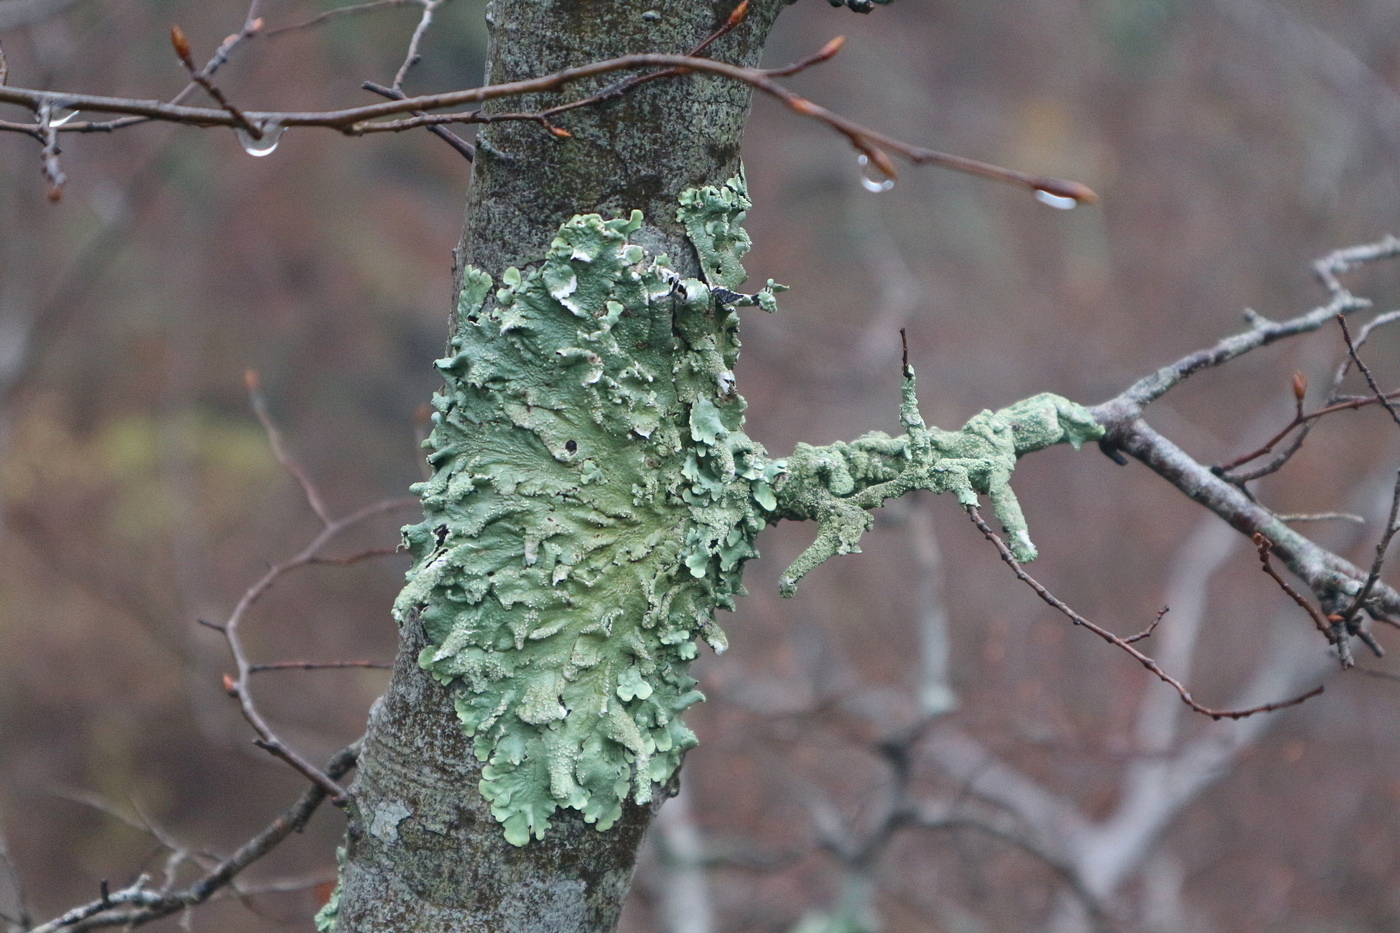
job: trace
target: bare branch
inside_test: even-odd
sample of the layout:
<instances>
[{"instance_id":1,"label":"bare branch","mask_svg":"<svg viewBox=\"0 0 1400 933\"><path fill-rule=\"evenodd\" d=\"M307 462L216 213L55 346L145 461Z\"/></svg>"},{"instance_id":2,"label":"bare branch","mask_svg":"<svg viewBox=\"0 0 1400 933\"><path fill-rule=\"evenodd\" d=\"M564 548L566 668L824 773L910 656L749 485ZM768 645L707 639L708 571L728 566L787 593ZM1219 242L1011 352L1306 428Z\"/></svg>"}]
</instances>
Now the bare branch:
<instances>
[{"instance_id":1,"label":"bare branch","mask_svg":"<svg viewBox=\"0 0 1400 933\"><path fill-rule=\"evenodd\" d=\"M1357 605L1378 621L1400 617L1400 593L1376 580L1347 561L1298 534L1241 488L1239 481L1227 479L1192 458L1142 420L1143 408L1197 371L1218 365L1277 340L1313 331L1332 319L1370 306L1370 301L1352 295L1340 282L1338 275L1359 265L1400 256L1400 239L1390 235L1374 243L1338 250L1318 262L1315 267L1330 299L1328 303L1290 320L1275 323L1251 313L1249 330L1184 357L1134 384L1122 394L1091 409L1093 416L1107 430L1100 447L1121 464L1127 453L1248 537L1261 533L1270 543L1272 552L1313 591L1325 615L1355 616ZM1356 622L1349 621L1344 631L1376 649L1380 647ZM1343 640L1335 641L1344 664L1351 658ZM1379 315L1371 325L1392 320L1391 315Z\"/></svg>"},{"instance_id":2,"label":"bare branch","mask_svg":"<svg viewBox=\"0 0 1400 933\"><path fill-rule=\"evenodd\" d=\"M318 26L331 19L370 11L382 8L399 7L409 5L422 5L422 0L372 0L368 2L329 9L307 20L290 25L268 30L263 34L269 38Z\"/></svg>"},{"instance_id":3,"label":"bare branch","mask_svg":"<svg viewBox=\"0 0 1400 933\"><path fill-rule=\"evenodd\" d=\"M894 166L886 150L914 164L931 164L1075 201L1092 202L1098 198L1091 189L1076 182L1027 174L905 143L826 110L774 81L773 77L828 59L840 46L835 40L814 55L786 69L754 69L687 55L661 54L634 54L567 69L546 76L491 86L409 98L342 110L319 112L244 112L245 121L258 126L330 128L349 135L402 131L423 126L453 123L483 123L505 120L548 121L540 114L486 114L479 111L434 114L430 111L536 93L555 91L574 82L618 71L661 69L674 74L701 72L744 83L783 102L795 112L819 120L847 138L855 148L887 175L894 175ZM135 117L206 127L237 127L243 125L225 109L199 108L164 102L0 86L0 103L19 104L35 110L45 101L91 112L125 114ZM73 122L64 125L62 132L111 131L131 121L105 123ZM0 123L0 130L34 133L33 125ZM399 117L417 111L430 112L425 116Z\"/></svg>"},{"instance_id":4,"label":"bare branch","mask_svg":"<svg viewBox=\"0 0 1400 933\"><path fill-rule=\"evenodd\" d=\"M401 90L408 72L421 58L420 48L421 42L427 30L431 26L436 8L447 0L419 0L423 11L412 35L403 61L395 76L392 86L394 90Z\"/></svg>"},{"instance_id":5,"label":"bare branch","mask_svg":"<svg viewBox=\"0 0 1400 933\"><path fill-rule=\"evenodd\" d=\"M205 72L196 69L188 41L179 25L171 25L171 43L179 59L189 74L192 82L201 88L212 98L233 118L235 127L241 129L257 140L263 137L263 127L250 122L243 112L227 99Z\"/></svg>"},{"instance_id":6,"label":"bare branch","mask_svg":"<svg viewBox=\"0 0 1400 933\"><path fill-rule=\"evenodd\" d=\"M1116 398L1098 407L1106 409L1110 406L1132 406L1139 411L1195 373L1207 368L1218 366L1258 348L1286 338L1314 331L1334 319L1337 314L1345 314L1371 307L1370 301L1353 295L1337 281L1336 275L1359 265L1400 256L1400 238L1388 236L1375 243L1336 251L1318 262L1315 267L1327 288L1331 300L1326 304L1288 321L1272 322L1253 312L1246 315L1251 327L1243 333L1222 339L1213 346L1192 353L1140 380Z\"/></svg>"},{"instance_id":7,"label":"bare branch","mask_svg":"<svg viewBox=\"0 0 1400 933\"><path fill-rule=\"evenodd\" d=\"M62 190L67 178L59 166L58 157L61 151L58 144L58 128L53 121L55 106L52 102L41 102L38 110L39 126L39 135L43 142L41 154L43 176L49 185L47 196L51 202L61 200Z\"/></svg>"},{"instance_id":8,"label":"bare branch","mask_svg":"<svg viewBox=\"0 0 1400 933\"><path fill-rule=\"evenodd\" d=\"M150 890L145 876L118 892L104 892L98 899L74 908L34 929L29 933L56 933L116 926L137 926L198 905L231 884L244 869L273 850L289 836L302 830L329 793L324 787L314 785L307 788L297 800L257 834L187 887L177 890ZM361 747L358 741L334 754L323 771L332 779L341 778L354 767Z\"/></svg>"},{"instance_id":9,"label":"bare branch","mask_svg":"<svg viewBox=\"0 0 1400 933\"><path fill-rule=\"evenodd\" d=\"M215 624L200 620L200 624L220 632L227 643L235 665L236 674L224 676L224 690L239 703L241 713L256 733L255 745L282 760L328 794L338 807L345 802L345 792L329 777L280 740L260 713L253 698L249 680L254 670L243 648L240 631L241 624L259 598L283 575L298 568L321 562L352 562L382 551L371 551L339 560L322 556L323 549L339 535L371 517L393 510L418 505L416 498L385 500L364 507L342 519L332 519L313 482L283 447L280 435L266 410L255 372L249 370L245 377L256 414L266 431L277 459L298 482L323 526L319 534L297 554L270 567L261 578L248 588L224 624Z\"/></svg>"},{"instance_id":10,"label":"bare branch","mask_svg":"<svg viewBox=\"0 0 1400 933\"><path fill-rule=\"evenodd\" d=\"M972 521L989 541L993 543L1005 563L1012 568L1018 579L1027 584L1041 599L1076 625L1082 626L1103 640L1123 650L1159 679L1173 688L1188 707L1213 719L1241 719L1260 713L1269 712L1297 705L1325 691L1322 685L1304 694L1285 701L1268 703L1243 710L1218 710L1205 706L1194 699L1182 683L1165 672L1154 659L1144 654L1125 639L1106 630L1076 612L1026 572L1007 546L982 518L975 506L968 505L967 511Z\"/></svg>"},{"instance_id":11,"label":"bare branch","mask_svg":"<svg viewBox=\"0 0 1400 933\"><path fill-rule=\"evenodd\" d=\"M255 664L249 665L249 673L252 674L269 671L299 670L336 670L360 668L365 669L378 669L387 670L393 667L392 663L363 660L351 661L316 662L302 661L289 661Z\"/></svg>"},{"instance_id":12,"label":"bare branch","mask_svg":"<svg viewBox=\"0 0 1400 933\"><path fill-rule=\"evenodd\" d=\"M287 746L277 737L258 710L250 689L251 664L248 660L241 642L240 625L258 599L285 573L313 562L323 548L338 535L370 517L399 508L417 505L419 501L410 497L373 503L344 518L328 522L319 534L298 554L273 566L245 592L228 619L221 627L217 627L227 642L237 670L236 676L225 675L225 690L239 702L241 712L257 734L256 745L284 761L331 796L338 806L345 800L344 791L334 781Z\"/></svg>"},{"instance_id":13,"label":"bare branch","mask_svg":"<svg viewBox=\"0 0 1400 933\"><path fill-rule=\"evenodd\" d=\"M429 126L429 131L445 141L469 161L474 161L475 153L475 147L443 126ZM366 81L361 85L364 89L393 100L405 100L407 96L401 89L385 87L374 82ZM425 111L414 111L415 116L427 115Z\"/></svg>"},{"instance_id":14,"label":"bare branch","mask_svg":"<svg viewBox=\"0 0 1400 933\"><path fill-rule=\"evenodd\" d=\"M263 427L277 462L300 484L307 501L324 526L330 526L332 521L320 492L302 467L286 449L280 433L268 412L265 399L261 393L260 382L257 372L250 369L245 372L245 383L254 412Z\"/></svg>"},{"instance_id":15,"label":"bare branch","mask_svg":"<svg viewBox=\"0 0 1400 933\"><path fill-rule=\"evenodd\" d=\"M1332 643L1338 642L1338 637L1330 620L1323 617L1322 613L1285 581L1273 567L1270 557L1273 543L1261 533L1256 533L1253 537L1263 571L1274 580L1283 591L1312 618L1318 630Z\"/></svg>"}]
</instances>

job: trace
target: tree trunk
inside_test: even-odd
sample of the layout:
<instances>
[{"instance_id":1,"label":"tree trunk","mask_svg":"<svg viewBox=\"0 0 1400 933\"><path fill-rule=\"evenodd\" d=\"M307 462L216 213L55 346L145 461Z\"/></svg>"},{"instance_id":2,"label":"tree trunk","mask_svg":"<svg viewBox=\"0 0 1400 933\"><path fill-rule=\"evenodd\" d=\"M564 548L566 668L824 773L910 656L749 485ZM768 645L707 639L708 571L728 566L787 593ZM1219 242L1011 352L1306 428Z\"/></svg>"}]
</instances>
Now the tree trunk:
<instances>
[{"instance_id":1,"label":"tree trunk","mask_svg":"<svg viewBox=\"0 0 1400 933\"><path fill-rule=\"evenodd\" d=\"M340 888L323 924L339 931L475 931L603 931L615 928L630 883L638 846L666 791L641 804L628 797L616 822L602 832L576 808L554 813L544 838L511 845L479 790L482 769L449 690L418 663L428 638L420 618L431 609L421 605L401 615L401 648L390 688L372 713L351 800ZM566 112L555 121L572 136L559 139L534 122L490 124L480 135L464 232L457 256L459 286L469 265L501 282L505 269L539 263L563 220L595 212L610 220L640 209L644 224L629 237L650 255L667 254L674 272L686 278L701 273L697 255L677 217L677 197L686 189L719 184L737 172L739 140L752 95L746 86L693 75L650 82L607 104ZM493 85L631 52L687 52L723 23L734 3L690 0L493 0L487 12L491 35L487 80ZM739 64L755 65L782 0L757 0L740 26L711 46L706 54ZM614 77L496 106L497 111L533 111L592 94L618 79Z\"/></svg>"}]
</instances>

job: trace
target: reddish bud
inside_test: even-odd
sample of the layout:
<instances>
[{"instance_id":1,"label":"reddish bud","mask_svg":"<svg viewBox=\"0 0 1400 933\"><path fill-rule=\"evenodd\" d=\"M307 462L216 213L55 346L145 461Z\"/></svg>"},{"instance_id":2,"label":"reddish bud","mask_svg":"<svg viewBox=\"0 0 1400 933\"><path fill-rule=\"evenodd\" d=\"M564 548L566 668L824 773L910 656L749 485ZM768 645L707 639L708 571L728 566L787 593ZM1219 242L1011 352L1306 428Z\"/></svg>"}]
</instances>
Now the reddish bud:
<instances>
[{"instance_id":1,"label":"reddish bud","mask_svg":"<svg viewBox=\"0 0 1400 933\"><path fill-rule=\"evenodd\" d=\"M235 682L231 676L225 673L222 679L225 692L232 697L237 697L238 691Z\"/></svg>"},{"instance_id":2,"label":"reddish bud","mask_svg":"<svg viewBox=\"0 0 1400 933\"><path fill-rule=\"evenodd\" d=\"M260 387L260 379L256 370L251 369L247 369L244 376L246 390L251 393L259 391Z\"/></svg>"},{"instance_id":3,"label":"reddish bud","mask_svg":"<svg viewBox=\"0 0 1400 933\"><path fill-rule=\"evenodd\" d=\"M179 25L172 24L170 28L170 35L172 46L183 65L190 71L194 70L193 60L188 40Z\"/></svg>"},{"instance_id":4,"label":"reddish bud","mask_svg":"<svg viewBox=\"0 0 1400 933\"><path fill-rule=\"evenodd\" d=\"M573 134L566 129L561 127L551 125L547 128L550 134L557 138L572 138Z\"/></svg>"},{"instance_id":5,"label":"reddish bud","mask_svg":"<svg viewBox=\"0 0 1400 933\"><path fill-rule=\"evenodd\" d=\"M742 0L729 15L726 24L726 28L732 28L742 21L748 11L749 4L749 0Z\"/></svg>"},{"instance_id":6,"label":"reddish bud","mask_svg":"<svg viewBox=\"0 0 1400 933\"><path fill-rule=\"evenodd\" d=\"M820 61L826 61L837 53L843 45L846 38L842 35L833 38L822 47L815 56L815 60Z\"/></svg>"},{"instance_id":7,"label":"reddish bud","mask_svg":"<svg viewBox=\"0 0 1400 933\"><path fill-rule=\"evenodd\" d=\"M1292 379L1292 388L1295 397L1300 403L1304 398L1308 384L1306 375L1299 371L1294 373Z\"/></svg>"}]
</instances>

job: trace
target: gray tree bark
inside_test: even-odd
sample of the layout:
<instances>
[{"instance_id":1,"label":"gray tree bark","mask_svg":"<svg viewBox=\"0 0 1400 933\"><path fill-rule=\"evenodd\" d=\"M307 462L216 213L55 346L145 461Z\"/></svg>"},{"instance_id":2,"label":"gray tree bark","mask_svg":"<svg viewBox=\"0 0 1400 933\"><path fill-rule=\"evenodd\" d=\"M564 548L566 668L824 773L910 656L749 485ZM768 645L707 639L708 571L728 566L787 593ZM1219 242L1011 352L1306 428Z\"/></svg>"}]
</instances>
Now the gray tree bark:
<instances>
[{"instance_id":1,"label":"gray tree bark","mask_svg":"<svg viewBox=\"0 0 1400 933\"><path fill-rule=\"evenodd\" d=\"M628 803L619 824L601 833L574 811L560 811L545 838L520 847L509 845L478 790L481 769L456 715L450 694L417 665L425 637L414 616L402 625L399 657L390 687L372 713L350 805L335 930L386 933L473 931L606 931L615 928L632 876L637 849L665 791L656 792L653 805ZM573 135L560 140L533 123L492 123L480 135L464 232L456 257L459 277L468 264L499 278L504 269L540 259L562 221L576 214L599 213L607 219L642 210L646 225L631 240L670 257L681 276L699 275L698 260L676 217L677 196L686 189L723 183L739 166L739 141L751 100L750 88L697 75L654 81L603 105L570 112L557 121ZM487 13L491 36L487 81L498 84L633 52L687 52L723 23L735 3L725 0L492 0ZM708 55L738 64L757 65L768 30L785 0L755 0L743 24L709 48ZM595 93L616 78L498 105L496 111L534 111Z\"/></svg>"}]
</instances>

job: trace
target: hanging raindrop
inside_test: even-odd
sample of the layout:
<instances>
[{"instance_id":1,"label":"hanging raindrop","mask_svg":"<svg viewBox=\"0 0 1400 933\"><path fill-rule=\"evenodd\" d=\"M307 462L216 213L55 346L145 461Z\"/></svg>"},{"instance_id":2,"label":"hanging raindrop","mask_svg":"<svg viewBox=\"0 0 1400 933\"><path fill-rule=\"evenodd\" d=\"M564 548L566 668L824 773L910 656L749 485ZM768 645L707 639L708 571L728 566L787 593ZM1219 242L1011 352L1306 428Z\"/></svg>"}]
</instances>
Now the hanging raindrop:
<instances>
[{"instance_id":1,"label":"hanging raindrop","mask_svg":"<svg viewBox=\"0 0 1400 933\"><path fill-rule=\"evenodd\" d=\"M1034 190L1034 197L1042 203L1060 210L1069 210L1077 207L1078 201L1074 198L1055 194L1046 190L1038 188Z\"/></svg>"},{"instance_id":2,"label":"hanging raindrop","mask_svg":"<svg viewBox=\"0 0 1400 933\"><path fill-rule=\"evenodd\" d=\"M860 168L860 180L863 187L874 194L890 190L894 185L894 180L888 176L876 166L872 165L868 156L863 153L858 156L858 164Z\"/></svg>"},{"instance_id":3,"label":"hanging raindrop","mask_svg":"<svg viewBox=\"0 0 1400 933\"><path fill-rule=\"evenodd\" d=\"M257 140L245 127L235 127L235 134L244 151L255 157L263 157L272 153L277 147L285 128L274 121L265 121L258 124L262 134Z\"/></svg>"},{"instance_id":4,"label":"hanging raindrop","mask_svg":"<svg viewBox=\"0 0 1400 933\"><path fill-rule=\"evenodd\" d=\"M77 115L78 111L68 107L66 101L56 100L45 100L40 103L35 112L40 122L50 127L58 127L70 121Z\"/></svg>"}]
</instances>

